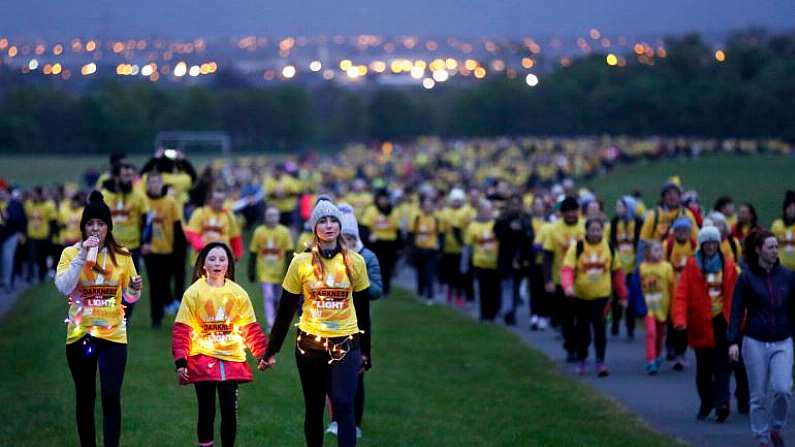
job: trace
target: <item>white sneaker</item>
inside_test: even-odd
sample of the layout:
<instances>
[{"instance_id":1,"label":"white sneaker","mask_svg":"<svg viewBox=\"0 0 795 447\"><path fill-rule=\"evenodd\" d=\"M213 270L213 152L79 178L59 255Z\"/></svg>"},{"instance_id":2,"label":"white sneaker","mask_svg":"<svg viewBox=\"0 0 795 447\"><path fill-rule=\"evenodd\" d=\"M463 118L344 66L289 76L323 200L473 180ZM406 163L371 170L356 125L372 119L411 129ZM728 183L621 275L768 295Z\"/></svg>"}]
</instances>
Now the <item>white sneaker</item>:
<instances>
[{"instance_id":1,"label":"white sneaker","mask_svg":"<svg viewBox=\"0 0 795 447\"><path fill-rule=\"evenodd\" d=\"M532 330L534 331L538 329L539 319L540 318L536 315L532 315L530 319L530 330Z\"/></svg>"},{"instance_id":2,"label":"white sneaker","mask_svg":"<svg viewBox=\"0 0 795 447\"><path fill-rule=\"evenodd\" d=\"M361 438L363 433L360 427L357 426L356 429L356 439L360 439Z\"/></svg>"},{"instance_id":3,"label":"white sneaker","mask_svg":"<svg viewBox=\"0 0 795 447\"><path fill-rule=\"evenodd\" d=\"M335 436L337 436L338 430L338 426L336 421L332 421L326 430L326 433L331 434Z\"/></svg>"},{"instance_id":4,"label":"white sneaker","mask_svg":"<svg viewBox=\"0 0 795 447\"><path fill-rule=\"evenodd\" d=\"M538 319L538 329L542 331L546 330L549 326L549 319L544 317L542 317Z\"/></svg>"}]
</instances>

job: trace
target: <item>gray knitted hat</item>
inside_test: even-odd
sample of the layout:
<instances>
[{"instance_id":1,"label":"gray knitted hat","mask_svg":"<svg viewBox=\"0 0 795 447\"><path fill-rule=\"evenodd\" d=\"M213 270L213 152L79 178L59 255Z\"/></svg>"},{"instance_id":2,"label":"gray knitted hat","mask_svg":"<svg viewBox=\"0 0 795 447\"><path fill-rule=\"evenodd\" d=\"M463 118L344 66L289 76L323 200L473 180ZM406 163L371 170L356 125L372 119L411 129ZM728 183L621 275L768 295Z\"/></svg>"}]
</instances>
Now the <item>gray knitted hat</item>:
<instances>
[{"instance_id":1,"label":"gray knitted hat","mask_svg":"<svg viewBox=\"0 0 795 447\"><path fill-rule=\"evenodd\" d=\"M334 218L341 224L343 219L340 211L330 200L320 199L316 204L308 221L309 224L314 232L317 223L321 218L329 216Z\"/></svg>"}]
</instances>

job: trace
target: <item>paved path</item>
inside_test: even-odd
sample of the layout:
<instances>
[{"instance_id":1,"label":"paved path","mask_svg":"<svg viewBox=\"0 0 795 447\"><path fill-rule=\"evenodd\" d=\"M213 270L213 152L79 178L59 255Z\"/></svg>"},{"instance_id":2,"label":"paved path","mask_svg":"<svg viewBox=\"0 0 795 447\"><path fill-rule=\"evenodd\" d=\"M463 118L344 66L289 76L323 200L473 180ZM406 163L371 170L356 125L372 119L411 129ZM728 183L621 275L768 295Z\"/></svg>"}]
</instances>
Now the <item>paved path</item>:
<instances>
[{"instance_id":1,"label":"paved path","mask_svg":"<svg viewBox=\"0 0 795 447\"><path fill-rule=\"evenodd\" d=\"M694 373L694 357L691 350L687 353L691 366L683 372L672 371L670 363L664 365L657 377L651 377L645 374L645 343L643 330L636 331L636 339L630 343L624 336L612 337L608 334L607 362L611 372L609 378L597 378L592 372L593 364L589 365L589 375L582 377L576 376L572 365L566 363L561 341L555 331L529 332L529 308L524 304L517 316L517 326L503 326L518 336L533 348L543 353L556 363L563 373L584 381L617 402L625 408L639 415L655 430L695 446L729 447L734 446L756 446L755 441L750 432L748 416L736 413L734 398L732 402L732 414L724 424L715 423L714 416L705 422L698 422L695 418L699 402L696 391ZM411 291L415 290L414 271L404 266L396 279L396 284ZM795 446L795 417L791 411L785 435L787 444ZM462 311L477 320L477 307L471 306Z\"/></svg>"},{"instance_id":2,"label":"paved path","mask_svg":"<svg viewBox=\"0 0 795 447\"><path fill-rule=\"evenodd\" d=\"M31 285L24 281L17 279L15 282L14 287L10 290L6 290L5 287L0 287L0 322L4 319L6 315L13 307L20 295L26 291Z\"/></svg>"}]
</instances>

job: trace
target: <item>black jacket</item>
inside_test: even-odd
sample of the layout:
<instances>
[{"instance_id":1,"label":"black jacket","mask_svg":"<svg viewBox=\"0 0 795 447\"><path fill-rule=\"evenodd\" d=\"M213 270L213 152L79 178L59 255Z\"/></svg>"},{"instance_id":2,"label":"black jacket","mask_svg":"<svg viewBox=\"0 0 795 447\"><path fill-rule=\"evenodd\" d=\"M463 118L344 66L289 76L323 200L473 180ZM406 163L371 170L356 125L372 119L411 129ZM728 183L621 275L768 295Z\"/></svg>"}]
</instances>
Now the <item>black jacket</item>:
<instances>
[{"instance_id":1,"label":"black jacket","mask_svg":"<svg viewBox=\"0 0 795 447\"><path fill-rule=\"evenodd\" d=\"M26 233L27 225L27 220L22 203L18 199L13 199L8 202L6 209L3 212L3 217L0 221L0 242L4 241L8 238L18 233Z\"/></svg>"},{"instance_id":2,"label":"black jacket","mask_svg":"<svg viewBox=\"0 0 795 447\"><path fill-rule=\"evenodd\" d=\"M496 220L494 227L494 234L499 243L498 260L498 269L503 274L511 272L514 268L514 261L516 261L521 265L527 263L527 268L532 258L532 245L534 238L531 216L521 211L507 211Z\"/></svg>"},{"instance_id":3,"label":"black jacket","mask_svg":"<svg viewBox=\"0 0 795 447\"><path fill-rule=\"evenodd\" d=\"M741 325L745 316L745 326L742 333L754 339L765 342L781 341L792 336L795 323L795 274L777 263L770 272L764 271L758 266L751 268L743 262L741 273L735 286L732 302L731 315L727 338L730 344L738 343L741 337Z\"/></svg>"}]
</instances>

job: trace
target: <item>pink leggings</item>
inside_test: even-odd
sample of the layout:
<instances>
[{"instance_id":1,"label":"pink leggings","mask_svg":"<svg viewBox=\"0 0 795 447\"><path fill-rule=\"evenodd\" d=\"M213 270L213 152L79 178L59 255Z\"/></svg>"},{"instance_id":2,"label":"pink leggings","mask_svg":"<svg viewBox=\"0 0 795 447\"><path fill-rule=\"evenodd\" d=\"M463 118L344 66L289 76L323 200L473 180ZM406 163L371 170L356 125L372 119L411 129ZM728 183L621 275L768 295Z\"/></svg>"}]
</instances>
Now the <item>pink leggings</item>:
<instances>
[{"instance_id":1,"label":"pink leggings","mask_svg":"<svg viewBox=\"0 0 795 447\"><path fill-rule=\"evenodd\" d=\"M648 315L645 317L646 335L646 360L650 362L656 360L661 355L666 331L666 322L659 322L654 316Z\"/></svg>"}]
</instances>

